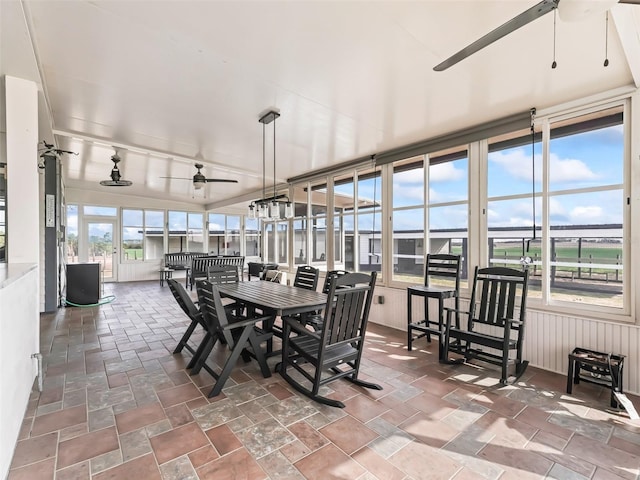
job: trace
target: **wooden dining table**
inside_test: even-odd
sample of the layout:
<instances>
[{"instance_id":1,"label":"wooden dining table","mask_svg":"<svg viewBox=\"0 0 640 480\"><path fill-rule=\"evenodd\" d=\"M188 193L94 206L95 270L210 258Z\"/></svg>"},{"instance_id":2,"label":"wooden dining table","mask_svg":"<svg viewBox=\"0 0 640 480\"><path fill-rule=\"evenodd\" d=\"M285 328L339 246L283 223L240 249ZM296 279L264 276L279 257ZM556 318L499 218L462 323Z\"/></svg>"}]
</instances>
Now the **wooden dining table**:
<instances>
[{"instance_id":1,"label":"wooden dining table","mask_svg":"<svg viewBox=\"0 0 640 480\"><path fill-rule=\"evenodd\" d=\"M218 290L222 296L235 300L244 304L248 307L252 307L274 316L284 316L321 310L325 306L327 299L327 295L323 293L273 282L263 281L246 281L219 285Z\"/></svg>"},{"instance_id":2,"label":"wooden dining table","mask_svg":"<svg viewBox=\"0 0 640 480\"><path fill-rule=\"evenodd\" d=\"M269 320L262 323L262 329L282 338L282 329L276 325L276 318L280 317L319 311L326 305L327 297L325 293L268 281L248 281L218 285L220 295L234 300L245 305L248 312L259 310L263 316L268 316ZM272 340L267 343L266 357L270 357L279 354L280 350L273 350L273 344Z\"/></svg>"}]
</instances>

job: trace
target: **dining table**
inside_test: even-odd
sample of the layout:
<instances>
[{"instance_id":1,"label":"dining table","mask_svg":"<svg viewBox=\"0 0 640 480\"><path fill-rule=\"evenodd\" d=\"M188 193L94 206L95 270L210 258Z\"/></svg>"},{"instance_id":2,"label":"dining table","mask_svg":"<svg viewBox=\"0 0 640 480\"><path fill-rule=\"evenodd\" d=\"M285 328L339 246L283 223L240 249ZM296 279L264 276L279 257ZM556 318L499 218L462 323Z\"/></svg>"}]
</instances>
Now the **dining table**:
<instances>
[{"instance_id":1,"label":"dining table","mask_svg":"<svg viewBox=\"0 0 640 480\"><path fill-rule=\"evenodd\" d=\"M223 284L219 285L218 289L222 297L229 298L245 306L250 315L255 315L256 310L260 312L263 317L268 316L270 320L262 322L262 330L269 332L278 337L282 338L282 329L276 325L276 318L321 311L327 302L327 295L321 292L269 281L260 280ZM273 350L273 341L271 340L267 343L266 356L270 357L280 354L279 350Z\"/></svg>"},{"instance_id":2,"label":"dining table","mask_svg":"<svg viewBox=\"0 0 640 480\"><path fill-rule=\"evenodd\" d=\"M275 317L292 315L320 310L324 307L327 301L327 295L316 291L263 280L222 284L217 287L222 296L238 301L250 308L255 308Z\"/></svg>"}]
</instances>

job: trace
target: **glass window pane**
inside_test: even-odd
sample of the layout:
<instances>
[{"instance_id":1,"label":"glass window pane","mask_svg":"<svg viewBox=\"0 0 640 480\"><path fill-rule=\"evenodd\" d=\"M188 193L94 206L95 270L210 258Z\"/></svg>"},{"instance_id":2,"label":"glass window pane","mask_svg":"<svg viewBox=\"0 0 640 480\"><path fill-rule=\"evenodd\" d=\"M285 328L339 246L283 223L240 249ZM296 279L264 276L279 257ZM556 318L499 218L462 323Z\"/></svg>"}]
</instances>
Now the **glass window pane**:
<instances>
[{"instance_id":1,"label":"glass window pane","mask_svg":"<svg viewBox=\"0 0 640 480\"><path fill-rule=\"evenodd\" d=\"M78 205L67 205L66 214L66 233L65 244L67 256L67 263L78 263Z\"/></svg>"},{"instance_id":2,"label":"glass window pane","mask_svg":"<svg viewBox=\"0 0 640 480\"><path fill-rule=\"evenodd\" d=\"M399 210L395 210L393 214L393 279L400 281L414 282L423 278L424 270L424 208L416 208L418 209Z\"/></svg>"},{"instance_id":3,"label":"glass window pane","mask_svg":"<svg viewBox=\"0 0 640 480\"><path fill-rule=\"evenodd\" d=\"M260 234L259 219L250 219L245 217L245 251L246 261L255 261L259 260L261 256L260 247Z\"/></svg>"},{"instance_id":4,"label":"glass window pane","mask_svg":"<svg viewBox=\"0 0 640 480\"><path fill-rule=\"evenodd\" d=\"M288 228L288 222L277 222L277 231L278 263L283 264L288 264L288 240L287 236Z\"/></svg>"},{"instance_id":5,"label":"glass window pane","mask_svg":"<svg viewBox=\"0 0 640 480\"><path fill-rule=\"evenodd\" d=\"M160 211L155 211L145 210L145 227L151 227L164 229L164 212Z\"/></svg>"},{"instance_id":6,"label":"glass window pane","mask_svg":"<svg viewBox=\"0 0 640 480\"><path fill-rule=\"evenodd\" d=\"M430 163L429 170L429 204L450 202L464 200L468 200L468 161L465 151L464 158L438 163Z\"/></svg>"},{"instance_id":7,"label":"glass window pane","mask_svg":"<svg viewBox=\"0 0 640 480\"><path fill-rule=\"evenodd\" d=\"M602 305L623 308L623 239L622 210L624 195L622 190L614 190L568 195L555 195L550 198L550 231L551 299Z\"/></svg>"},{"instance_id":8,"label":"glass window pane","mask_svg":"<svg viewBox=\"0 0 640 480\"><path fill-rule=\"evenodd\" d=\"M294 258L294 264L307 264L307 238L306 219L301 220L296 220L293 222L294 236L294 250L296 254Z\"/></svg>"},{"instance_id":9,"label":"glass window pane","mask_svg":"<svg viewBox=\"0 0 640 480\"><path fill-rule=\"evenodd\" d=\"M188 251L187 238L186 240L187 222L187 216L186 212L172 211L168 211L169 239L168 252L171 253Z\"/></svg>"},{"instance_id":10,"label":"glass window pane","mask_svg":"<svg viewBox=\"0 0 640 480\"><path fill-rule=\"evenodd\" d=\"M117 216L117 208L113 207L93 206L84 206L83 211L84 215L105 216Z\"/></svg>"},{"instance_id":11,"label":"glass window pane","mask_svg":"<svg viewBox=\"0 0 640 480\"><path fill-rule=\"evenodd\" d=\"M414 158L404 161L394 163L393 182L393 208L407 206L420 205L424 204L424 169L422 157L418 158Z\"/></svg>"},{"instance_id":12,"label":"glass window pane","mask_svg":"<svg viewBox=\"0 0 640 480\"><path fill-rule=\"evenodd\" d=\"M190 229L202 229L203 227L203 215L199 213L189 213L188 216L188 225Z\"/></svg>"},{"instance_id":13,"label":"glass window pane","mask_svg":"<svg viewBox=\"0 0 640 480\"><path fill-rule=\"evenodd\" d=\"M123 227L123 240L122 244L123 252L123 257L125 261L129 261L144 260L142 245L143 236L141 227Z\"/></svg>"},{"instance_id":14,"label":"glass window pane","mask_svg":"<svg viewBox=\"0 0 640 480\"><path fill-rule=\"evenodd\" d=\"M488 157L488 198L512 195L532 193L533 185L533 174L535 173L535 191L540 193L542 182L542 143L539 138L534 145L534 152L535 172L532 169L532 154L530 136L523 132L522 141L517 146L491 151Z\"/></svg>"}]
</instances>

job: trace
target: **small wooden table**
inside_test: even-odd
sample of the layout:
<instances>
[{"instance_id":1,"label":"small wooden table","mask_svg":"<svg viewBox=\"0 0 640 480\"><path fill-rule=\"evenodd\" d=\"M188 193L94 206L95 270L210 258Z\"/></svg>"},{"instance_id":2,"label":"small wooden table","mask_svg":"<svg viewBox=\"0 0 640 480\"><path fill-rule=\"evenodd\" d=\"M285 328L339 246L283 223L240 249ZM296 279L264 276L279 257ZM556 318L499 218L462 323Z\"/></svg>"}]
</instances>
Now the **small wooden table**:
<instances>
[{"instance_id":1,"label":"small wooden table","mask_svg":"<svg viewBox=\"0 0 640 480\"><path fill-rule=\"evenodd\" d=\"M614 392L623 393L623 368L625 355L599 352L582 348L576 348L568 355L569 363L567 378L567 393L571 395L573 384L579 384L580 380L589 383L606 386L611 388L611 395L610 404L612 408L618 408L618 404Z\"/></svg>"},{"instance_id":2,"label":"small wooden table","mask_svg":"<svg viewBox=\"0 0 640 480\"><path fill-rule=\"evenodd\" d=\"M160 286L164 286L164 284L165 280L172 279L172 277L174 270L166 267L159 270L160 278Z\"/></svg>"}]
</instances>

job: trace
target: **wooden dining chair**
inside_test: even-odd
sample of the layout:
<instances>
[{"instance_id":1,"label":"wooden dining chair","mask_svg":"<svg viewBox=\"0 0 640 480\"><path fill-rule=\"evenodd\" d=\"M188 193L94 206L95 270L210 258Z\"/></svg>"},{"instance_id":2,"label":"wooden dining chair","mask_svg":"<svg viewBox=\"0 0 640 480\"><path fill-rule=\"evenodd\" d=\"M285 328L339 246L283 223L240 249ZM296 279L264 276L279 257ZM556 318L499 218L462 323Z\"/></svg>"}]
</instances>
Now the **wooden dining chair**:
<instances>
[{"instance_id":1,"label":"wooden dining chair","mask_svg":"<svg viewBox=\"0 0 640 480\"><path fill-rule=\"evenodd\" d=\"M218 286L207 280L201 280L196 283L196 287L200 308L207 331L205 338L194 357L198 357L196 363L191 371L192 375L197 373L203 368L217 380L208 396L213 397L221 393L225 383L241 355L248 362L251 356L256 359L265 378L271 376L261 344L271 339L271 333L263 331L256 327L257 323L264 321L264 317L235 316L226 310L223 304L218 290ZM206 364L206 360L216 343L225 337L228 343L227 356L221 371L217 372Z\"/></svg>"},{"instance_id":2,"label":"wooden dining chair","mask_svg":"<svg viewBox=\"0 0 640 480\"><path fill-rule=\"evenodd\" d=\"M296 273L293 284L294 287L304 288L310 290L316 290L318 284L319 278L319 269L308 265L304 265L297 268Z\"/></svg>"},{"instance_id":3,"label":"wooden dining chair","mask_svg":"<svg viewBox=\"0 0 640 480\"><path fill-rule=\"evenodd\" d=\"M363 387L381 390L381 386L358 378L368 320L377 273L373 271L371 274L353 273L333 278L331 282L321 331L312 331L304 327L294 318L284 318L282 359L278 369L281 376L295 389L318 402L341 408L345 406L342 402L320 395L318 390L325 384L343 378ZM310 383L310 387L304 385L288 373L289 366L293 368Z\"/></svg>"},{"instance_id":4,"label":"wooden dining chair","mask_svg":"<svg viewBox=\"0 0 640 480\"><path fill-rule=\"evenodd\" d=\"M174 279L167 279L169 288L175 299L178 304L184 312L191 320L191 322L173 352L175 354L179 353L186 348L191 354L195 354L196 350L189 345L188 342L196 327L200 324L206 329L200 310L194 303L184 287Z\"/></svg>"},{"instance_id":5,"label":"wooden dining chair","mask_svg":"<svg viewBox=\"0 0 640 480\"><path fill-rule=\"evenodd\" d=\"M298 319L303 325L312 327L315 330L321 330L323 317L322 315L322 311L299 314ZM330 289L332 280L336 277L342 277L350 272L343 270L331 270L326 273L325 279L323 284L322 293L328 294Z\"/></svg>"}]
</instances>

